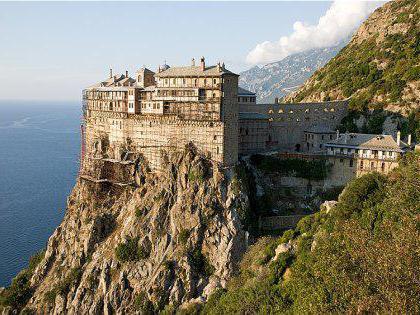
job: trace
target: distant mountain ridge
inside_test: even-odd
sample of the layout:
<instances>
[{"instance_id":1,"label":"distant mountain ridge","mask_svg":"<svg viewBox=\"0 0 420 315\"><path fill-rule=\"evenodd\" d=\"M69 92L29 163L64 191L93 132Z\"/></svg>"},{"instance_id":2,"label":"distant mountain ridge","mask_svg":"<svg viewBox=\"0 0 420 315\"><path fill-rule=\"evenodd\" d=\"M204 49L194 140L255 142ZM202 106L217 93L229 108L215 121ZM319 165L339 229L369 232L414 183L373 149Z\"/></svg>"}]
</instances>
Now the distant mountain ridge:
<instances>
[{"instance_id":1,"label":"distant mountain ridge","mask_svg":"<svg viewBox=\"0 0 420 315\"><path fill-rule=\"evenodd\" d=\"M314 101L337 100L351 97L350 108L361 111L368 109L383 109L404 114L420 109L420 0L396 0L388 2L374 12L360 27L353 37L348 45L344 48L322 68L315 72L313 76L299 89L286 97L286 101L295 102L309 102Z\"/></svg>"},{"instance_id":2,"label":"distant mountain ridge","mask_svg":"<svg viewBox=\"0 0 420 315\"><path fill-rule=\"evenodd\" d=\"M312 49L304 52L291 55L279 61L267 64L261 67L255 66L248 70L241 72L239 82L240 86L257 93L257 102L262 103L273 102L276 97L282 97L299 88L315 71L323 66L332 58L337 55L340 50L347 44L348 39L332 47Z\"/></svg>"}]
</instances>

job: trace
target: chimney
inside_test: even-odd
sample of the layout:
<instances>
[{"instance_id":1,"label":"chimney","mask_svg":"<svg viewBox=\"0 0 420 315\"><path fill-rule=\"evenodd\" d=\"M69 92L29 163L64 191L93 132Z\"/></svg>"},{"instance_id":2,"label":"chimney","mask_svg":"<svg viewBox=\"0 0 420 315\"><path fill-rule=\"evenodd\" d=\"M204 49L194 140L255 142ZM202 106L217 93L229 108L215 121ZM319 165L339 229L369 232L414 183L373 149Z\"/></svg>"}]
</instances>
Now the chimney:
<instances>
[{"instance_id":1,"label":"chimney","mask_svg":"<svg viewBox=\"0 0 420 315\"><path fill-rule=\"evenodd\" d=\"M111 79L113 75L112 71L112 68L110 68L110 77Z\"/></svg>"},{"instance_id":2,"label":"chimney","mask_svg":"<svg viewBox=\"0 0 420 315\"><path fill-rule=\"evenodd\" d=\"M203 57L201 57L201 63L200 61L201 71L203 71L205 70L205 58Z\"/></svg>"},{"instance_id":3,"label":"chimney","mask_svg":"<svg viewBox=\"0 0 420 315\"><path fill-rule=\"evenodd\" d=\"M220 73L221 69L221 65L219 61L217 64L217 69Z\"/></svg>"},{"instance_id":4,"label":"chimney","mask_svg":"<svg viewBox=\"0 0 420 315\"><path fill-rule=\"evenodd\" d=\"M410 133L408 136L408 138L407 142L408 146L411 146L411 142L412 138Z\"/></svg>"},{"instance_id":5,"label":"chimney","mask_svg":"<svg viewBox=\"0 0 420 315\"><path fill-rule=\"evenodd\" d=\"M336 140L338 140L340 135L340 133L338 129L336 131Z\"/></svg>"},{"instance_id":6,"label":"chimney","mask_svg":"<svg viewBox=\"0 0 420 315\"><path fill-rule=\"evenodd\" d=\"M126 69L126 75L125 75L127 79L128 77L128 71Z\"/></svg>"},{"instance_id":7,"label":"chimney","mask_svg":"<svg viewBox=\"0 0 420 315\"><path fill-rule=\"evenodd\" d=\"M191 66L194 67L195 65L195 58L192 58L191 62Z\"/></svg>"},{"instance_id":8,"label":"chimney","mask_svg":"<svg viewBox=\"0 0 420 315\"><path fill-rule=\"evenodd\" d=\"M397 145L400 146L401 140L401 133L399 130L397 133Z\"/></svg>"}]
</instances>

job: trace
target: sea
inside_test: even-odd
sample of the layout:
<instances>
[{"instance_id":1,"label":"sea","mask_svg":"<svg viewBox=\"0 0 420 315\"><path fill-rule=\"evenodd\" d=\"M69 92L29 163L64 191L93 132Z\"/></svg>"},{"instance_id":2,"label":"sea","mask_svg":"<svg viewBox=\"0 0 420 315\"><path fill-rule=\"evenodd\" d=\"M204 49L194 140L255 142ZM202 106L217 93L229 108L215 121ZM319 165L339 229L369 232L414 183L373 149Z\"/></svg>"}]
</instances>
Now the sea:
<instances>
[{"instance_id":1,"label":"sea","mask_svg":"<svg viewBox=\"0 0 420 315\"><path fill-rule=\"evenodd\" d=\"M81 104L76 102L4 101L0 101L0 287L9 285L13 277L21 270L26 267L31 255L45 248L49 237L60 223L65 213L66 199L75 184L79 165Z\"/></svg>"}]
</instances>

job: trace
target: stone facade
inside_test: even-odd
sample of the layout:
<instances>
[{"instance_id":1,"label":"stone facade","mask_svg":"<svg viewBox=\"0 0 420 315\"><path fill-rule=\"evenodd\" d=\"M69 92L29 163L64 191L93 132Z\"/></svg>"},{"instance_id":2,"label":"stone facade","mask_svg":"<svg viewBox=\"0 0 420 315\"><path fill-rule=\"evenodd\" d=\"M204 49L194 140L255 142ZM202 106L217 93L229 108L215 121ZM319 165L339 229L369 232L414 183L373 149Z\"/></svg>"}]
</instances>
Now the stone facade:
<instances>
[{"instance_id":1,"label":"stone facade","mask_svg":"<svg viewBox=\"0 0 420 315\"><path fill-rule=\"evenodd\" d=\"M206 66L203 57L198 67L193 60L191 66L170 68L168 65L160 66L157 74L146 68L138 69L135 80L127 75L113 76L111 71L110 78L86 89L83 94L84 106L86 152L83 156L85 160L94 158L121 159L124 152L141 152L149 162L152 169L159 169L166 152L183 148L191 141L200 151L204 152L213 160L227 166L236 164L238 156L238 76L226 69L224 65Z\"/></svg>"},{"instance_id":2,"label":"stone facade","mask_svg":"<svg viewBox=\"0 0 420 315\"><path fill-rule=\"evenodd\" d=\"M332 167L329 181L335 186L340 186L344 185L353 178L372 172L378 172L383 174L387 174L393 169L398 166L398 160L406 151L411 149L411 135L406 143L401 140L400 132L398 132L396 139L390 135L379 135L351 133L347 134L337 134L337 138L325 144L325 152L328 160Z\"/></svg>"},{"instance_id":3,"label":"stone facade","mask_svg":"<svg viewBox=\"0 0 420 315\"><path fill-rule=\"evenodd\" d=\"M305 131L316 125L321 125L329 128L335 130L340 123L342 118L348 113L348 101L332 101L331 102L313 103L294 103L252 104L240 104L240 112L253 112L268 115L269 129L267 136L268 145L267 150L271 150L278 149L286 151L293 151L302 152L305 141Z\"/></svg>"}]
</instances>

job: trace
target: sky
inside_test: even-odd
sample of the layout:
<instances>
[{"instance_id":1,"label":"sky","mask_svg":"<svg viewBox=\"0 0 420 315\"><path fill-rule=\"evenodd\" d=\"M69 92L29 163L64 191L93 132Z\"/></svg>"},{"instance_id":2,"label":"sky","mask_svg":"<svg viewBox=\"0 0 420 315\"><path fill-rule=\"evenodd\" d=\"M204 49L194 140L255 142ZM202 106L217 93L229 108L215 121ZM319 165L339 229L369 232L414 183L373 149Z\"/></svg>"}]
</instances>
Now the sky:
<instances>
[{"instance_id":1,"label":"sky","mask_svg":"<svg viewBox=\"0 0 420 315\"><path fill-rule=\"evenodd\" d=\"M136 69L145 66L155 71L159 64L180 65L190 64L191 58L205 56L207 65L223 60L228 68L238 73L251 67L282 59L291 54L324 45L331 45L352 33L379 3L353 2L309 2L60 2L0 2L0 100L48 100L53 101L80 100L82 89L108 77L110 67L117 73L134 73Z\"/></svg>"}]
</instances>

